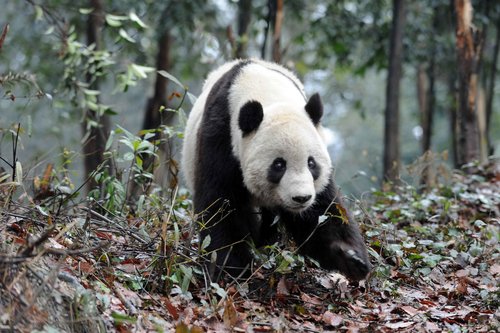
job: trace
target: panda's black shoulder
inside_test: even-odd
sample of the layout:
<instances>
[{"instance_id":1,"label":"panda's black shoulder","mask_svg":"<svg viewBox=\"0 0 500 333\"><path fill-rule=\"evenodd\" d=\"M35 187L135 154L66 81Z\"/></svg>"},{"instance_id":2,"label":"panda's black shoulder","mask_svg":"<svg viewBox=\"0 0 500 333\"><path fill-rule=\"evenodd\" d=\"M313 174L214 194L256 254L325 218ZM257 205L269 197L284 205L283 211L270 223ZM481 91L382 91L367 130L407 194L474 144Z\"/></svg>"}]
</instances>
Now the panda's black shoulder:
<instances>
[{"instance_id":1,"label":"panda's black shoulder","mask_svg":"<svg viewBox=\"0 0 500 333\"><path fill-rule=\"evenodd\" d=\"M207 97L204 113L216 113L217 115L226 114L223 116L229 116L229 92L239 74L241 73L244 67L252 63L252 60L242 60L238 62L220 77L212 87Z\"/></svg>"},{"instance_id":2,"label":"panda's black shoulder","mask_svg":"<svg viewBox=\"0 0 500 333\"><path fill-rule=\"evenodd\" d=\"M201 126L197 135L197 145L196 149L197 163L195 170L195 201L201 210L207 207L220 197L224 197L223 193L219 193L220 189L230 189L234 192L243 191L243 182L239 162L232 152L230 111L229 94L231 87L243 68L252 62L248 60L241 60L234 65L217 80L211 89L206 100L203 113ZM214 182L218 182L220 186L213 186Z\"/></svg>"}]
</instances>

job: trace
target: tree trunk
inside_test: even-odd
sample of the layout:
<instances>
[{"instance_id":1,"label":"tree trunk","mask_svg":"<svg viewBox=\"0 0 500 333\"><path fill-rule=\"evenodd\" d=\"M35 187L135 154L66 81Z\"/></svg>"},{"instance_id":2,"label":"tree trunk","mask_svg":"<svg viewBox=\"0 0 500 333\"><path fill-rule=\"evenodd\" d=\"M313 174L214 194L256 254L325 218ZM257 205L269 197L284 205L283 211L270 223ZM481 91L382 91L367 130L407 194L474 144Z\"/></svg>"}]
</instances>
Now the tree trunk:
<instances>
[{"instance_id":1,"label":"tree trunk","mask_svg":"<svg viewBox=\"0 0 500 333\"><path fill-rule=\"evenodd\" d=\"M276 8L273 28L273 41L272 58L274 62L279 63L281 62L281 44L280 46L281 34L282 24L284 15L283 10L283 0L275 0L276 4L275 7Z\"/></svg>"},{"instance_id":2,"label":"tree trunk","mask_svg":"<svg viewBox=\"0 0 500 333\"><path fill-rule=\"evenodd\" d=\"M168 99L167 93L168 79L157 73L156 75L153 96L148 99L145 110L143 124L143 129L148 130L157 129L162 125L166 125L170 124L175 115L171 112L164 111L160 114L160 107L167 107ZM144 155L140 156L143 160L143 170L155 174L154 180L158 183L168 183L170 175L168 173L170 162L171 143L169 139L163 137L161 133L156 133L156 135L149 140L156 141L163 139L168 141L160 143L157 160L153 155ZM157 70L169 71L171 67L170 52L172 38L169 30L165 29L160 35L158 39L158 48L156 62L156 66ZM150 185L150 180L145 184L139 184L134 181L129 185L128 201L133 202L138 198L139 194L147 192ZM165 166L162 162L165 162Z\"/></svg>"},{"instance_id":3,"label":"tree trunk","mask_svg":"<svg viewBox=\"0 0 500 333\"><path fill-rule=\"evenodd\" d=\"M161 106L166 106L167 102L167 91L168 79L159 74L156 74L154 90L153 96L148 99L145 111L142 129L153 129L158 128L161 124L161 115L159 111ZM156 61L157 70L164 70L168 72L171 66L169 57L171 38L169 30L167 29L159 36L158 43L158 51Z\"/></svg>"},{"instance_id":4,"label":"tree trunk","mask_svg":"<svg viewBox=\"0 0 500 333\"><path fill-rule=\"evenodd\" d=\"M457 161L459 166L461 167L469 163L480 159L480 147L478 121L476 109L477 97L477 74L478 66L481 55L482 38L480 34L473 31L474 27L471 25L473 10L470 0L455 0L455 8L457 20L456 25L456 44L458 67L458 95L457 116L458 128Z\"/></svg>"},{"instance_id":5,"label":"tree trunk","mask_svg":"<svg viewBox=\"0 0 500 333\"><path fill-rule=\"evenodd\" d=\"M109 135L110 122L108 116L104 115L100 115L92 110L86 109L84 120L82 124L82 128L84 135L87 139L83 143L83 148L85 172L87 176L97 169L103 162L103 155L107 139ZM102 0L90 0L90 6L93 10L88 19L87 26L87 45L95 44L96 50L101 49L101 33L104 22L104 14ZM87 81L91 83L89 88L93 90L99 90L98 82L93 78L91 74L87 74ZM92 177L87 184L87 191L91 190L97 185ZM94 122L97 123L97 126L90 124Z\"/></svg>"},{"instance_id":6,"label":"tree trunk","mask_svg":"<svg viewBox=\"0 0 500 333\"><path fill-rule=\"evenodd\" d=\"M238 4L238 37L235 55L236 58L243 58L247 57L248 33L248 29L250 22L251 17L252 1L250 0L240 0Z\"/></svg>"},{"instance_id":7,"label":"tree trunk","mask_svg":"<svg viewBox=\"0 0 500 333\"><path fill-rule=\"evenodd\" d=\"M498 62L498 58L500 46L500 17L498 17L496 25L496 36L495 43L493 51L491 68L489 72L489 80L487 88L486 97L486 104L485 108L486 118L486 134L488 142L488 155L492 155L494 152L493 142L492 142L489 131L490 127L491 117L493 110L493 101L495 89L496 75Z\"/></svg>"},{"instance_id":8,"label":"tree trunk","mask_svg":"<svg viewBox=\"0 0 500 333\"><path fill-rule=\"evenodd\" d=\"M384 160L383 171L385 180L390 181L397 181L399 177L399 165L400 161L399 144L399 95L403 53L403 47L402 43L405 18L405 4L404 0L393 0L393 17L390 40L389 64L386 94L385 125L384 150Z\"/></svg>"},{"instance_id":9,"label":"tree trunk","mask_svg":"<svg viewBox=\"0 0 500 333\"><path fill-rule=\"evenodd\" d=\"M457 106L458 102L456 86L456 80L455 71L448 73L448 96L449 104L448 111L450 118L451 145L452 150L453 162L455 168L459 168L458 157L458 133Z\"/></svg>"},{"instance_id":10,"label":"tree trunk","mask_svg":"<svg viewBox=\"0 0 500 333\"><path fill-rule=\"evenodd\" d=\"M268 0L267 5L268 3L268 13L266 19L266 25L264 31L264 38L263 43L261 49L261 57L262 59L266 59L266 52L267 44L269 33L270 28L274 21L274 19L276 15L275 0Z\"/></svg>"},{"instance_id":11,"label":"tree trunk","mask_svg":"<svg viewBox=\"0 0 500 333\"><path fill-rule=\"evenodd\" d=\"M421 144L422 142L422 154L428 151L430 147L430 140L429 133L430 135L429 125L429 112L428 93L429 79L427 75L426 68L425 64L420 64L417 69L417 97L420 116L420 120L422 131Z\"/></svg>"}]
</instances>

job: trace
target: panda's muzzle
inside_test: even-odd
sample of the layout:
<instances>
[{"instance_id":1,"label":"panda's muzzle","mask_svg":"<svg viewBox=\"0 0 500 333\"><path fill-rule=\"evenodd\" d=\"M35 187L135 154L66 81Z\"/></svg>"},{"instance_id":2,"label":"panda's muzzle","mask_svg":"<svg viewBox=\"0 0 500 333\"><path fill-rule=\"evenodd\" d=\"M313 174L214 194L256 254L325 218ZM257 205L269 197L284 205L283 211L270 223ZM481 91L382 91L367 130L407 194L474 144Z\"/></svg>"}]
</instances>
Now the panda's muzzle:
<instances>
[{"instance_id":1,"label":"panda's muzzle","mask_svg":"<svg viewBox=\"0 0 500 333\"><path fill-rule=\"evenodd\" d=\"M300 204L304 204L308 202L312 197L311 195L307 195L305 196L296 196L292 197L292 200Z\"/></svg>"}]
</instances>

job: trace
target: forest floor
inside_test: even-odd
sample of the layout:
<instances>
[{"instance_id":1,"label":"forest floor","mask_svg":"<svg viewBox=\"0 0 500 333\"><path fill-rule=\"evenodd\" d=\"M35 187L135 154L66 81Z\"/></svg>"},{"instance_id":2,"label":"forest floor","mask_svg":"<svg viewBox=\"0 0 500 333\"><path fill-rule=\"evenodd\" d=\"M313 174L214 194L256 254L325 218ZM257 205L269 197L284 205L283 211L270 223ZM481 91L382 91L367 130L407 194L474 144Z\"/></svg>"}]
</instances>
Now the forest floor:
<instances>
[{"instance_id":1,"label":"forest floor","mask_svg":"<svg viewBox=\"0 0 500 333\"><path fill-rule=\"evenodd\" d=\"M0 184L0 331L39 332L311 332L494 332L500 331L500 260L500 167L498 163L478 168L472 176L453 172L439 178L439 182L428 191L418 191L414 186L404 185L392 191L374 191L354 203L352 211L362 227L374 268L367 280L351 284L341 276L318 269L311 261L295 254L290 247L272 246L261 257L262 265L254 269L252 277L244 281L208 282L196 263L198 243L190 223L189 202L187 195L173 195L175 205L152 194L141 208L123 217L110 215L97 202L73 204L52 193L47 186L35 187L39 193L24 193L13 199L6 184Z\"/></svg>"}]
</instances>

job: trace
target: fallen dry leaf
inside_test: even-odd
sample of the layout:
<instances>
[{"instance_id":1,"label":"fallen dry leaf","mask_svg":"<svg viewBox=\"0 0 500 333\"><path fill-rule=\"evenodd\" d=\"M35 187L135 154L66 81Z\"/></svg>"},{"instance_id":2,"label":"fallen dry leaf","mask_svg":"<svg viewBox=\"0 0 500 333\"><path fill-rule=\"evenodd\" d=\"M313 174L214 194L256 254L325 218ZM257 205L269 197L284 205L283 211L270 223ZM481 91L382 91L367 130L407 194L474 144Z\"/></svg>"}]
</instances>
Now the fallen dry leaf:
<instances>
[{"instance_id":1,"label":"fallen dry leaf","mask_svg":"<svg viewBox=\"0 0 500 333\"><path fill-rule=\"evenodd\" d=\"M386 322L385 326L391 329L395 329L407 328L415 324L415 322L409 321L399 321L401 322L387 323Z\"/></svg>"},{"instance_id":2,"label":"fallen dry leaf","mask_svg":"<svg viewBox=\"0 0 500 333\"><path fill-rule=\"evenodd\" d=\"M225 302L223 316L223 320L226 326L230 328L231 328L235 327L238 323L239 319L238 318L238 314L231 298L228 298Z\"/></svg>"},{"instance_id":3,"label":"fallen dry leaf","mask_svg":"<svg viewBox=\"0 0 500 333\"><path fill-rule=\"evenodd\" d=\"M324 323L330 326L335 326L333 327L340 325L343 321L343 317L340 315L331 312L331 311L327 311L322 315L321 319Z\"/></svg>"},{"instance_id":4,"label":"fallen dry leaf","mask_svg":"<svg viewBox=\"0 0 500 333\"><path fill-rule=\"evenodd\" d=\"M422 312L420 311L415 308L411 306L405 305L406 306L402 306L399 308L411 316L416 316L414 315L418 314Z\"/></svg>"}]
</instances>

